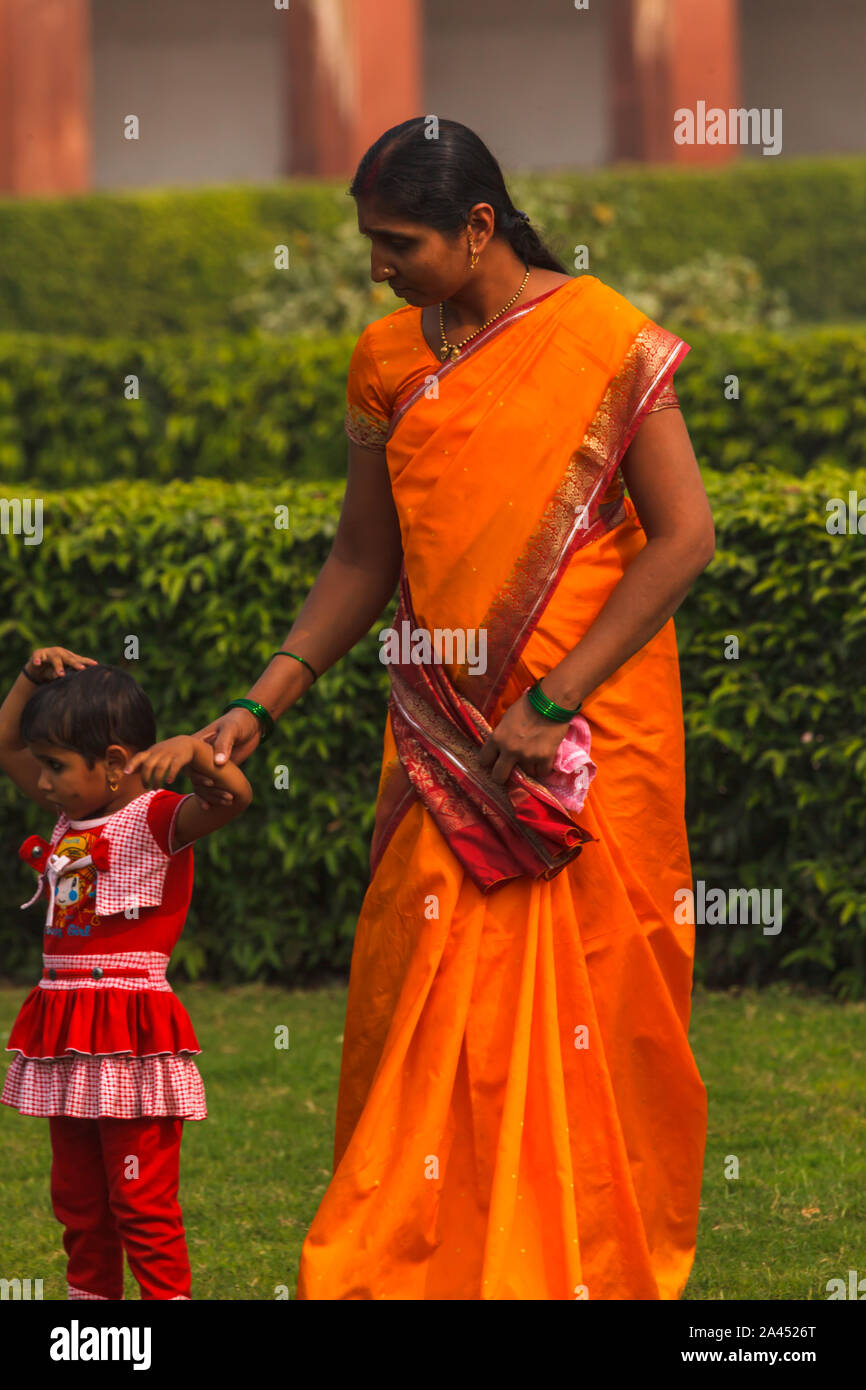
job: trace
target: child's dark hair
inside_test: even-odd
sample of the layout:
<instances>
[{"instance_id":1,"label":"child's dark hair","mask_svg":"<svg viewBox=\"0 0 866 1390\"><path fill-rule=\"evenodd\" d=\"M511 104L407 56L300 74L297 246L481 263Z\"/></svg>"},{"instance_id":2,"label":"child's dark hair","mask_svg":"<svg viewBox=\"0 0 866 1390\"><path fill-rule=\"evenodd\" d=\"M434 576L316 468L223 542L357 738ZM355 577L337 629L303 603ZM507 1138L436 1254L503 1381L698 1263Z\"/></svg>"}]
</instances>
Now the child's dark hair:
<instances>
[{"instance_id":1,"label":"child's dark hair","mask_svg":"<svg viewBox=\"0 0 866 1390\"><path fill-rule=\"evenodd\" d=\"M156 723L153 708L143 689L127 671L113 666L99 664L78 670L74 669L40 686L25 706L20 719L20 737L26 743L43 741L71 749L84 757L90 769L97 758L103 758L109 746L116 743L136 751L148 748L156 741Z\"/></svg>"}]
</instances>

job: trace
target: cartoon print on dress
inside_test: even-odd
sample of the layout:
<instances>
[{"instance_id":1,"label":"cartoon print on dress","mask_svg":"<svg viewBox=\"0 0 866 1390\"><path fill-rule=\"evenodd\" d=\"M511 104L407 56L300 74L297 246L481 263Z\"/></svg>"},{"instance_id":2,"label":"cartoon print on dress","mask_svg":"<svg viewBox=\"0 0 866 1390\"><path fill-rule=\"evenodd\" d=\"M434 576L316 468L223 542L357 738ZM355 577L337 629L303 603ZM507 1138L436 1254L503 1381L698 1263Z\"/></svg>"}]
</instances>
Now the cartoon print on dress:
<instances>
[{"instance_id":1,"label":"cartoon print on dress","mask_svg":"<svg viewBox=\"0 0 866 1390\"><path fill-rule=\"evenodd\" d=\"M45 934L51 936L89 936L95 920L96 870L92 864L58 878L55 900L53 925L45 927ZM95 835L78 832L71 832L63 835L53 852L59 856L66 856L73 861L89 854Z\"/></svg>"}]
</instances>

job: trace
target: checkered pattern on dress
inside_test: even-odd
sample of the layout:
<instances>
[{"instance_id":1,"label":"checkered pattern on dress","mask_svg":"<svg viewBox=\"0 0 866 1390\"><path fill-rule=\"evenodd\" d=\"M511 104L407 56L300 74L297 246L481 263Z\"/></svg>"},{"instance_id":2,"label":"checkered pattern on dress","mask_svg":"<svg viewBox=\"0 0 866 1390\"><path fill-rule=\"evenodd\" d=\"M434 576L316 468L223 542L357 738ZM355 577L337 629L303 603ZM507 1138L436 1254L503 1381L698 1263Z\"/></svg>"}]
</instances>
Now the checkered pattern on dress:
<instances>
[{"instance_id":1,"label":"checkered pattern on dress","mask_svg":"<svg viewBox=\"0 0 866 1390\"><path fill-rule=\"evenodd\" d=\"M174 1115L193 1120L207 1117L204 1084L190 1052L135 1057L124 1054L77 1054L54 1058L29 1058L18 1052L8 1069L0 1101L18 1109L20 1113L38 1116L64 1115L84 1118ZM40 987L52 990L116 988L174 993L165 976L169 957L162 952L132 952L42 956L46 967L88 969L95 967L147 969L147 976L105 976L98 980L85 975L39 981Z\"/></svg>"},{"instance_id":2,"label":"checkered pattern on dress","mask_svg":"<svg viewBox=\"0 0 866 1390\"><path fill-rule=\"evenodd\" d=\"M165 878L171 857L160 848L147 822L148 805L160 789L154 789L139 796L120 810L110 815L99 829L99 836L109 841L109 868L96 873L96 892L95 911L100 916L110 916L133 908L159 905L162 900ZM70 819L63 812L56 822L50 841L51 854L70 825ZM39 875L39 888L43 887L46 875Z\"/></svg>"},{"instance_id":3,"label":"checkered pattern on dress","mask_svg":"<svg viewBox=\"0 0 866 1390\"><path fill-rule=\"evenodd\" d=\"M96 968L147 970L147 975L133 976L106 975L97 979L89 975L64 976L59 972L57 979L40 978L39 987L47 990L92 989L112 988L131 991L146 990L161 992L174 992L165 976L170 957L160 952L137 951L112 953L82 953L74 955L43 954L44 967L60 971L70 969L89 971Z\"/></svg>"},{"instance_id":4,"label":"checkered pattern on dress","mask_svg":"<svg viewBox=\"0 0 866 1390\"><path fill-rule=\"evenodd\" d=\"M205 1119L207 1113L204 1085L193 1057L185 1052L141 1057L78 1054L48 1059L27 1058L18 1052L9 1067L0 1101L17 1109L20 1113L43 1117L59 1115L93 1119L102 1117L131 1118L146 1116L177 1116L191 1120Z\"/></svg>"}]
</instances>

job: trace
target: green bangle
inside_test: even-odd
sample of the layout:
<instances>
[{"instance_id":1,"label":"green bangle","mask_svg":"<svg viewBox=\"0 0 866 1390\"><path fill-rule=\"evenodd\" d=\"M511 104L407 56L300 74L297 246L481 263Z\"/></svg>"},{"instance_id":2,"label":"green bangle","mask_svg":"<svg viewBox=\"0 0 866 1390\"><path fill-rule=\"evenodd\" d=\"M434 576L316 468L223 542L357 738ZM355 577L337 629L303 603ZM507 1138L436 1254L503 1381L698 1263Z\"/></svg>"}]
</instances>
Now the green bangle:
<instances>
[{"instance_id":1,"label":"green bangle","mask_svg":"<svg viewBox=\"0 0 866 1390\"><path fill-rule=\"evenodd\" d=\"M582 705L582 701L573 709L567 709L557 704L546 697L541 689L540 681L527 691L527 695L530 702L538 712L558 722L567 722L578 713Z\"/></svg>"},{"instance_id":2,"label":"green bangle","mask_svg":"<svg viewBox=\"0 0 866 1390\"><path fill-rule=\"evenodd\" d=\"M232 701L225 707L223 713L227 713L231 708L238 707L246 708L256 715L262 728L260 744L272 735L275 726L272 718L267 710L261 704L246 698L240 698Z\"/></svg>"},{"instance_id":3,"label":"green bangle","mask_svg":"<svg viewBox=\"0 0 866 1390\"><path fill-rule=\"evenodd\" d=\"M310 671L313 676L314 683L319 677L314 669L306 659L297 654L280 649L272 653L272 657L279 655L292 657L306 666Z\"/></svg>"}]
</instances>

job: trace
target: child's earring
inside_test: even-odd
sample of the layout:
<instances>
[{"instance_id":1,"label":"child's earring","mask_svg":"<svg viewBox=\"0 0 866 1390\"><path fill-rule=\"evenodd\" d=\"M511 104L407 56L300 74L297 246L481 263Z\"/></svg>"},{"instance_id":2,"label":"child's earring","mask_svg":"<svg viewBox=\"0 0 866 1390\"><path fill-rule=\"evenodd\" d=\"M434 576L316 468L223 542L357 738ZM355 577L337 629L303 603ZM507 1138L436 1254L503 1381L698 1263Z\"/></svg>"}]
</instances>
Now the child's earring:
<instances>
[{"instance_id":1,"label":"child's earring","mask_svg":"<svg viewBox=\"0 0 866 1390\"><path fill-rule=\"evenodd\" d=\"M110 792L116 792L118 788L119 783L109 780L108 784Z\"/></svg>"}]
</instances>

